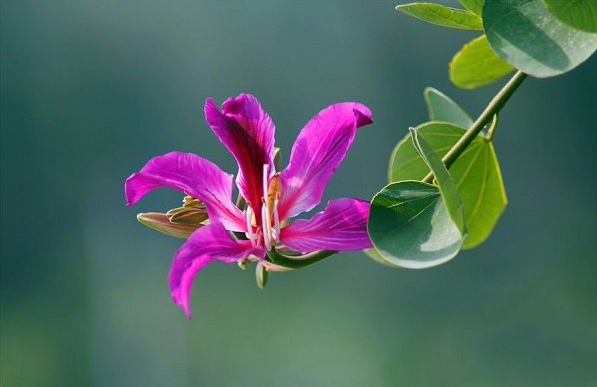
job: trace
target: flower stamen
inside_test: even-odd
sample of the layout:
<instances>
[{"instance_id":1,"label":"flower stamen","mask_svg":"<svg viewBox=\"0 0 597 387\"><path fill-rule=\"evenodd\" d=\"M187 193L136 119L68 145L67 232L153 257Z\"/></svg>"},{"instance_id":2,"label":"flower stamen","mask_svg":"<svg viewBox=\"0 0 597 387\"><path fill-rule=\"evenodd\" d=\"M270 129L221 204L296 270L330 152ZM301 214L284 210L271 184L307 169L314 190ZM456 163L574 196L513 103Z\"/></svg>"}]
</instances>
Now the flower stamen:
<instances>
[{"instance_id":1,"label":"flower stamen","mask_svg":"<svg viewBox=\"0 0 597 387\"><path fill-rule=\"evenodd\" d=\"M263 188L262 209L262 227L264 239L264 243L267 251L271 249L272 234L271 221L271 216L270 209L268 204L269 180L269 165L264 163L263 170Z\"/></svg>"},{"instance_id":2,"label":"flower stamen","mask_svg":"<svg viewBox=\"0 0 597 387\"><path fill-rule=\"evenodd\" d=\"M264 242L267 251L271 250L271 224L269 216L268 218L269 213L268 209L266 205L262 205L262 227Z\"/></svg>"},{"instance_id":3,"label":"flower stamen","mask_svg":"<svg viewBox=\"0 0 597 387\"><path fill-rule=\"evenodd\" d=\"M245 212L247 225L247 235L250 240L253 247L257 247L257 239L255 234L253 231L253 224L252 226L254 216L253 211L250 205L247 205Z\"/></svg>"},{"instance_id":4,"label":"flower stamen","mask_svg":"<svg viewBox=\"0 0 597 387\"><path fill-rule=\"evenodd\" d=\"M274 233L275 231L274 238L277 243L278 242L280 237L280 227L281 229L278 208L278 199L277 195L274 199L273 204L274 225Z\"/></svg>"}]
</instances>

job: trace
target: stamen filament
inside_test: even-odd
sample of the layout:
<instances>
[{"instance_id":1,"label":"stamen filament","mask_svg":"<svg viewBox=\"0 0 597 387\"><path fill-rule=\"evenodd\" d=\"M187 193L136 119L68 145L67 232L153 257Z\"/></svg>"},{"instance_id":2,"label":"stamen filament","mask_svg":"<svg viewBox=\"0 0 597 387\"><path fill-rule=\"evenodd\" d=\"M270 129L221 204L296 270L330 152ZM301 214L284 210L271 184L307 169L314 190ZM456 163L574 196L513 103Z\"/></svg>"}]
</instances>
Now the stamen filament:
<instances>
[{"instance_id":1,"label":"stamen filament","mask_svg":"<svg viewBox=\"0 0 597 387\"><path fill-rule=\"evenodd\" d=\"M263 168L263 188L262 209L262 227L264 239L264 243L267 250L271 250L271 239L272 235L271 220L271 215L269 210L268 201L267 194L268 196L268 175L269 165L264 163Z\"/></svg>"},{"instance_id":2,"label":"stamen filament","mask_svg":"<svg viewBox=\"0 0 597 387\"><path fill-rule=\"evenodd\" d=\"M263 191L262 195L266 200L267 203L268 187L268 164L264 164L263 167Z\"/></svg>"},{"instance_id":3,"label":"stamen filament","mask_svg":"<svg viewBox=\"0 0 597 387\"><path fill-rule=\"evenodd\" d=\"M269 216L269 212L266 203L262 204L262 227L265 247L268 252L271 248L271 222Z\"/></svg>"},{"instance_id":4,"label":"stamen filament","mask_svg":"<svg viewBox=\"0 0 597 387\"><path fill-rule=\"evenodd\" d=\"M245 213L246 214L247 230L247 234L250 240L253 247L256 247L257 243L255 234L253 231L252 221L253 217L253 211L250 205L247 205Z\"/></svg>"},{"instance_id":5,"label":"stamen filament","mask_svg":"<svg viewBox=\"0 0 597 387\"><path fill-rule=\"evenodd\" d=\"M277 196L274 200L273 204L274 226L275 235L274 237L276 241L279 241L280 235L280 222L278 210L278 200Z\"/></svg>"}]
</instances>

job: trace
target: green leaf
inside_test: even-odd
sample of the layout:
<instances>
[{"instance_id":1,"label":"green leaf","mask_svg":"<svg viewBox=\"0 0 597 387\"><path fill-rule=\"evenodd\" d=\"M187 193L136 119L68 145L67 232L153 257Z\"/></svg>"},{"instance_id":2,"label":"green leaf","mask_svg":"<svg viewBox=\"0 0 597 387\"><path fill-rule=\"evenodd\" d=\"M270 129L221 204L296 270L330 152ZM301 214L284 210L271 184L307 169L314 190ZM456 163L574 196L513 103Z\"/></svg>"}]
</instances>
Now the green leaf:
<instances>
[{"instance_id":1,"label":"green leaf","mask_svg":"<svg viewBox=\"0 0 597 387\"><path fill-rule=\"evenodd\" d=\"M597 32L597 0L568 0L564 1L560 0L543 0L547 5L549 10L561 21L577 29L588 32Z\"/></svg>"},{"instance_id":2,"label":"green leaf","mask_svg":"<svg viewBox=\"0 0 597 387\"><path fill-rule=\"evenodd\" d=\"M448 7L440 4L420 2L401 5L396 6L396 10L415 17L421 20L434 24L447 27L463 29L482 30L483 26L481 18L477 15L469 11L465 10Z\"/></svg>"},{"instance_id":3,"label":"green leaf","mask_svg":"<svg viewBox=\"0 0 597 387\"><path fill-rule=\"evenodd\" d=\"M364 249L363 251L366 255L374 261L385 266L396 267L396 265L386 259L377 249L374 248Z\"/></svg>"},{"instance_id":4,"label":"green leaf","mask_svg":"<svg viewBox=\"0 0 597 387\"><path fill-rule=\"evenodd\" d=\"M427 87L424 91L424 96L429 112L430 120L435 121L441 121L453 123L453 124L467 128L473 124L472 118L457 104L447 96L435 88Z\"/></svg>"},{"instance_id":5,"label":"green leaf","mask_svg":"<svg viewBox=\"0 0 597 387\"><path fill-rule=\"evenodd\" d=\"M460 2L465 8L479 16L482 16L482 11L485 0L459 0Z\"/></svg>"},{"instance_id":6,"label":"green leaf","mask_svg":"<svg viewBox=\"0 0 597 387\"><path fill-rule=\"evenodd\" d=\"M425 268L441 264L451 259L459 252L463 240L461 232L450 216L438 188L426 183L414 181L404 181L388 185L376 194L371 203L370 215L368 223L368 229L369 235L376 249L382 256L386 264L402 267L416 269Z\"/></svg>"},{"instance_id":7,"label":"green leaf","mask_svg":"<svg viewBox=\"0 0 597 387\"><path fill-rule=\"evenodd\" d=\"M466 230L463 212L463 205L461 200L455 183L447 168L443 163L441 158L418 130L414 128L409 129L415 147L417 151L431 170L436 181L449 213L462 235L464 235Z\"/></svg>"},{"instance_id":8,"label":"green leaf","mask_svg":"<svg viewBox=\"0 0 597 387\"><path fill-rule=\"evenodd\" d=\"M450 79L456 86L467 89L473 89L491 83L505 75L513 70L512 66L498 56L492 49L487 40L486 35L482 35L466 44L453 58L449 65Z\"/></svg>"},{"instance_id":9,"label":"green leaf","mask_svg":"<svg viewBox=\"0 0 597 387\"><path fill-rule=\"evenodd\" d=\"M386 264L410 268L425 268L440 264L454 257L459 251L463 243L466 228L464 220L463 207L454 181L440 158L432 147L416 129L410 128L412 144L433 173L438 186L416 181L404 181L388 185L373 198L368 225L368 232L379 255L369 255L375 258L380 258Z\"/></svg>"},{"instance_id":10,"label":"green leaf","mask_svg":"<svg viewBox=\"0 0 597 387\"><path fill-rule=\"evenodd\" d=\"M456 183L464 208L464 213L467 229L467 235L464 242L463 248L472 248L483 242L491 233L507 203L503 181L493 145L480 134L450 168L450 172ZM390 162L389 175L389 182L405 180L421 180L428 174L429 169L419 155L413 145L409 134L395 146ZM418 126L418 131L423 134L431 145L440 156L445 155L464 133L465 129L451 124L438 122L431 122Z\"/></svg>"},{"instance_id":11,"label":"green leaf","mask_svg":"<svg viewBox=\"0 0 597 387\"><path fill-rule=\"evenodd\" d=\"M502 0L486 2L483 11L483 18L485 29L489 42L497 54L513 66L524 72L537 77L550 77L569 71L588 59L597 48L597 34L579 31L561 22L549 12L542 0Z\"/></svg>"}]
</instances>

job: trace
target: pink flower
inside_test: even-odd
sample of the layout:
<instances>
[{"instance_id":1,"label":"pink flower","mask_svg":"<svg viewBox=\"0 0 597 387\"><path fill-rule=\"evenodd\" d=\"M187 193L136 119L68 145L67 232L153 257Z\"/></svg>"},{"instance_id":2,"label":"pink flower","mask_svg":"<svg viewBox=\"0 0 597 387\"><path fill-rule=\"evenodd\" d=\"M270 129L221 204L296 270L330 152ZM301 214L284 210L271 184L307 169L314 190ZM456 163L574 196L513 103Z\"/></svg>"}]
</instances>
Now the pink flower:
<instances>
[{"instance_id":1,"label":"pink flower","mask_svg":"<svg viewBox=\"0 0 597 387\"><path fill-rule=\"evenodd\" d=\"M354 198L340 198L329 201L325 209L308 220L303 219L290 223L288 219L313 208L320 203L326 184L344 158L358 127L372 123L370 110L362 104L349 102L335 104L319 112L302 130L293 146L288 166L279 174L274 168L274 123L253 95L242 94L224 102L221 112L210 97L205 103L205 116L213 131L234 156L240 168L235 183L248 205L242 210L232 202L232 175L226 173L209 161L191 153L172 152L153 158L138 172L131 175L125 182L125 193L128 206L134 204L148 192L159 187L175 188L202 201L206 206L210 221L209 225L197 229L175 254L169 278L173 299L190 317L189 306L190 288L195 274L208 263L214 260L234 262L250 256L263 260L270 248L282 245L301 253L323 250L358 250L372 247L366 228L369 206L367 201ZM229 231L243 233L247 239L236 239Z\"/></svg>"}]
</instances>

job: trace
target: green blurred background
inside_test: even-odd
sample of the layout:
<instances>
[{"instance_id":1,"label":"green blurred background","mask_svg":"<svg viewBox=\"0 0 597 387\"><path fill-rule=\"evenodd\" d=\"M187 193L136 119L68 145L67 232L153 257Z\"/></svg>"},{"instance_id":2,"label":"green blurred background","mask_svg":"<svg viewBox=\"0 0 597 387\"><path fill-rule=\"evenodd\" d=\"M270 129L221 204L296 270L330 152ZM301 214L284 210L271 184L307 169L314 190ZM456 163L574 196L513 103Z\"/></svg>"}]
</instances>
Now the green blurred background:
<instances>
[{"instance_id":1,"label":"green blurred background","mask_svg":"<svg viewBox=\"0 0 597 387\"><path fill-rule=\"evenodd\" d=\"M306 270L272 275L265 291L255 287L253 270L243 272L234 265L212 264L199 274L193 288L191 321L171 301L167 279L171 257L182 242L141 226L134 214L178 206L180 193L160 189L132 208L124 207L123 180L153 156L173 150L191 151L213 160L231 173L237 170L233 159L207 127L201 110L205 98L212 95L218 103L243 91L255 94L277 124L277 143L288 157L290 146L304 123L320 109L337 101L356 100L369 105L376 123L361 130L347 158L330 183L325 198L350 195L369 198L385 184L387 162L394 144L407 133L407 128L427 119L422 90L431 85L449 94L476 116L499 88L499 84L473 91L458 90L448 82L447 63L455 52L476 33L431 26L393 11L395 1L359 2L149 2L20 2L1 2L1 380L2 387L25 386L496 386L591 387L597 384L597 257L595 253L597 208L596 157L597 56L563 77L526 81L503 112L495 142L510 202L492 237L478 249L464 252L446 265L422 271L392 269L376 264L361 253L342 254Z\"/></svg>"}]
</instances>

